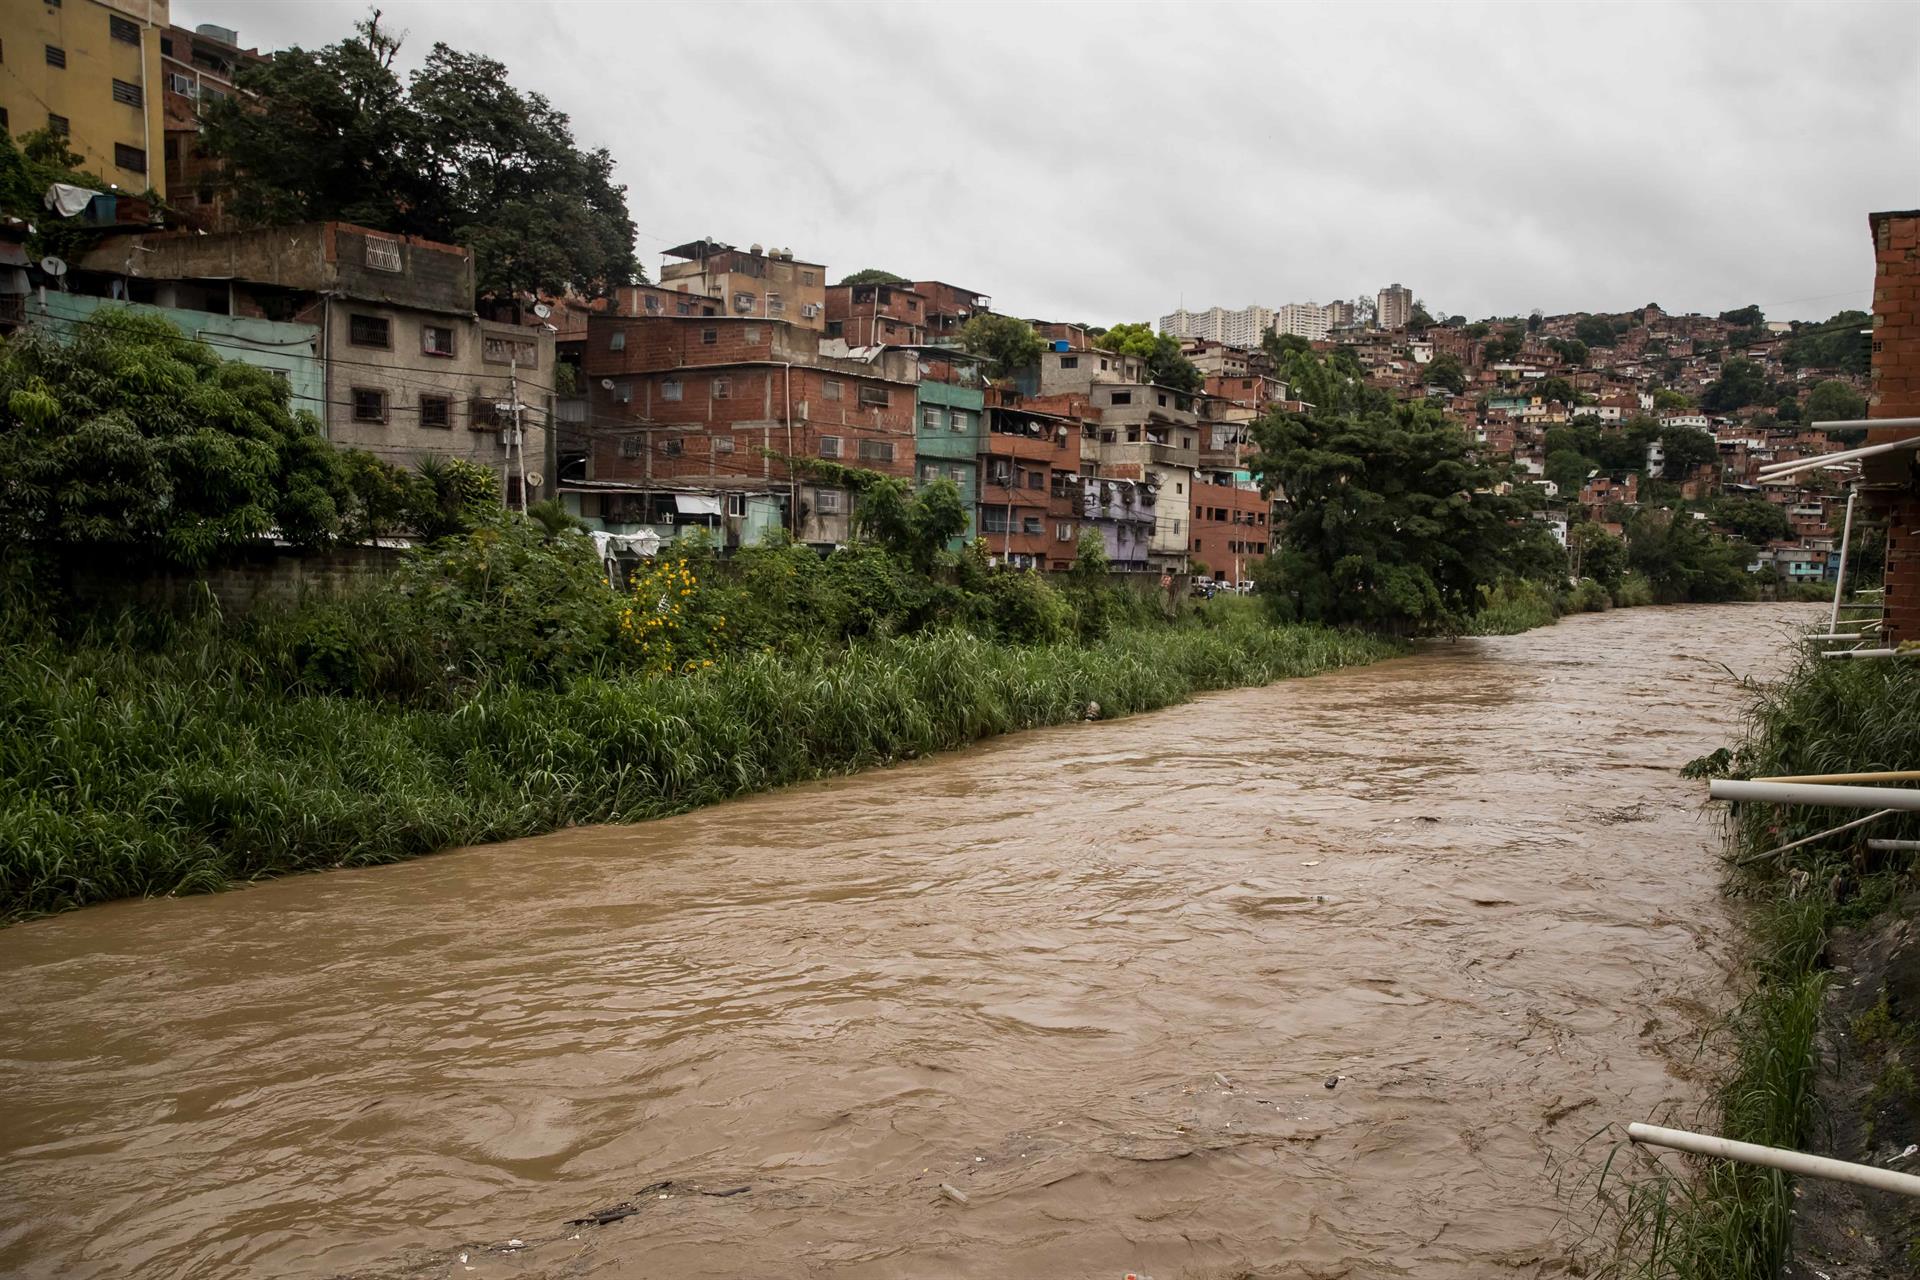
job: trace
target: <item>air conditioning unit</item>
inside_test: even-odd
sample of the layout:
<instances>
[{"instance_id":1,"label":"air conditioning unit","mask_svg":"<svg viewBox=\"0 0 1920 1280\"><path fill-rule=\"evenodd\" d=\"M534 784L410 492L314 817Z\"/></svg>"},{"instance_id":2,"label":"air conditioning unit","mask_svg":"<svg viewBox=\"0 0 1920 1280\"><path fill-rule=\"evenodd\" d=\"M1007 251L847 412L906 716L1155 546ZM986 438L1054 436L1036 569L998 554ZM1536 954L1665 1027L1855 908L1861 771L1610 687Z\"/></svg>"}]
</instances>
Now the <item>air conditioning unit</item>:
<instances>
[{"instance_id":1,"label":"air conditioning unit","mask_svg":"<svg viewBox=\"0 0 1920 1280\"><path fill-rule=\"evenodd\" d=\"M820 308L819 304L811 303L805 303L801 308L803 317L812 318L817 316L820 312Z\"/></svg>"}]
</instances>

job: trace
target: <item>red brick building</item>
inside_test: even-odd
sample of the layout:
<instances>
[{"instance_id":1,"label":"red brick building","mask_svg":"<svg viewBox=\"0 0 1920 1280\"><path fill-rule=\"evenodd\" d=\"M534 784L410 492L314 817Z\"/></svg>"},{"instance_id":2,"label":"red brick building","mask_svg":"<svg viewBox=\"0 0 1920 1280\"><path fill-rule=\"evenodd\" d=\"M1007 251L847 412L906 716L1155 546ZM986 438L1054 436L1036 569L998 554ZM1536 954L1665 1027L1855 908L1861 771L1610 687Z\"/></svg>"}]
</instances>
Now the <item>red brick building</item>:
<instances>
[{"instance_id":1,"label":"red brick building","mask_svg":"<svg viewBox=\"0 0 1920 1280\"><path fill-rule=\"evenodd\" d=\"M784 524L802 541L826 546L847 540L850 497L842 488L795 471L782 457L827 459L910 479L913 474L918 361L904 351L870 362L822 357L819 334L797 325L754 318L594 315L581 365L588 382L589 487L602 499L603 517L621 523L671 523L690 513L724 530L735 541L731 520L745 519L749 500L778 502Z\"/></svg>"},{"instance_id":2,"label":"red brick building","mask_svg":"<svg viewBox=\"0 0 1920 1280\"><path fill-rule=\"evenodd\" d=\"M987 394L987 429L981 437L978 529L993 554L1017 566L1059 570L1070 568L1076 558L1080 515L1080 465L1083 424L1080 417L1032 408L1015 395L989 390Z\"/></svg>"},{"instance_id":3,"label":"red brick building","mask_svg":"<svg viewBox=\"0 0 1920 1280\"><path fill-rule=\"evenodd\" d=\"M830 286L826 292L826 333L829 338L840 338L852 346L920 344L925 341L928 300L910 286L870 283L866 284Z\"/></svg>"},{"instance_id":4,"label":"red brick building","mask_svg":"<svg viewBox=\"0 0 1920 1280\"><path fill-rule=\"evenodd\" d=\"M1920 210L1873 213L1869 219L1876 259L1869 408L1869 418L1920 419ZM1920 463L1920 450L1904 449L1866 459L1863 472L1864 497L1889 519L1885 583L1886 635L1891 643L1920 640ZM1867 444L1879 444L1920 437L1920 426L1871 427Z\"/></svg>"},{"instance_id":5,"label":"red brick building","mask_svg":"<svg viewBox=\"0 0 1920 1280\"><path fill-rule=\"evenodd\" d=\"M1250 577L1254 562L1269 554L1272 532L1270 525L1270 502L1252 481L1238 480L1234 471L1196 471L1190 507L1191 550L1194 561L1202 563L1217 582L1239 582Z\"/></svg>"}]
</instances>

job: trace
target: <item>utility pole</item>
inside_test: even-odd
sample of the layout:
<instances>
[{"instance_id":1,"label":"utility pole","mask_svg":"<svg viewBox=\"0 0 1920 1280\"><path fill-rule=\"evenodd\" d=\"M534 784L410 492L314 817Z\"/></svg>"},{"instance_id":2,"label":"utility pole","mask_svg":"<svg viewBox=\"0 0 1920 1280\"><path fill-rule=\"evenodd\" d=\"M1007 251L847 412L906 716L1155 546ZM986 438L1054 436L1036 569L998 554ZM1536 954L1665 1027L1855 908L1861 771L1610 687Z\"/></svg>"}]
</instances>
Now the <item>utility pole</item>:
<instances>
[{"instance_id":1,"label":"utility pole","mask_svg":"<svg viewBox=\"0 0 1920 1280\"><path fill-rule=\"evenodd\" d=\"M520 488L519 511L524 515L527 510L526 475L521 417L522 411L517 379L517 351L510 359L510 397L512 420L508 447L507 474L511 477L515 452L517 448L520 462Z\"/></svg>"}]
</instances>

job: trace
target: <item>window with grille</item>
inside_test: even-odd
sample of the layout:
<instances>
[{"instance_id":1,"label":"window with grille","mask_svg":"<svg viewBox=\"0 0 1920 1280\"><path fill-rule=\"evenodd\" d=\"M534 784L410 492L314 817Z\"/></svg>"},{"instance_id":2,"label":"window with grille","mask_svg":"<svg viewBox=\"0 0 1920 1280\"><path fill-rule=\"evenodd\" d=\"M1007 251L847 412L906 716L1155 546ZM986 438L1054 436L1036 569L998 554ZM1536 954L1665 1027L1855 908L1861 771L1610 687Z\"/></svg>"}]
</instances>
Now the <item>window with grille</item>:
<instances>
[{"instance_id":1,"label":"window with grille","mask_svg":"<svg viewBox=\"0 0 1920 1280\"><path fill-rule=\"evenodd\" d=\"M1074 526L1070 523L1059 523L1056 527L1056 535L1057 541L1064 543L1072 541L1074 536Z\"/></svg>"},{"instance_id":2,"label":"window with grille","mask_svg":"<svg viewBox=\"0 0 1920 1280\"><path fill-rule=\"evenodd\" d=\"M70 123L67 117L54 113L49 113L47 129L55 136L65 137L70 135Z\"/></svg>"},{"instance_id":3,"label":"window with grille","mask_svg":"<svg viewBox=\"0 0 1920 1280\"><path fill-rule=\"evenodd\" d=\"M823 399L839 402L843 397L843 384L839 379L823 379L821 386Z\"/></svg>"},{"instance_id":4,"label":"window with grille","mask_svg":"<svg viewBox=\"0 0 1920 1280\"><path fill-rule=\"evenodd\" d=\"M729 454L735 451L735 444L732 439L715 437L712 441L712 450L714 454Z\"/></svg>"},{"instance_id":5,"label":"window with grille","mask_svg":"<svg viewBox=\"0 0 1920 1280\"><path fill-rule=\"evenodd\" d=\"M143 93L140 86L115 78L111 84L111 95L115 102L137 108L143 106Z\"/></svg>"},{"instance_id":6,"label":"window with grille","mask_svg":"<svg viewBox=\"0 0 1920 1280\"><path fill-rule=\"evenodd\" d=\"M894 458L894 444L889 441L863 440L859 442L859 456L862 461L871 461L892 462Z\"/></svg>"},{"instance_id":7,"label":"window with grille","mask_svg":"<svg viewBox=\"0 0 1920 1280\"><path fill-rule=\"evenodd\" d=\"M124 17L110 14L109 21L110 35L112 39L136 45L140 43L140 28L136 23Z\"/></svg>"},{"instance_id":8,"label":"window with grille","mask_svg":"<svg viewBox=\"0 0 1920 1280\"><path fill-rule=\"evenodd\" d=\"M661 397L664 401L677 402L683 400L683 385L678 379L668 378L660 384Z\"/></svg>"},{"instance_id":9,"label":"window with grille","mask_svg":"<svg viewBox=\"0 0 1920 1280\"><path fill-rule=\"evenodd\" d=\"M822 436L819 440L819 456L826 458L837 458L841 456L841 438L836 436Z\"/></svg>"},{"instance_id":10,"label":"window with grille","mask_svg":"<svg viewBox=\"0 0 1920 1280\"><path fill-rule=\"evenodd\" d=\"M644 445L643 439L635 434L621 438L620 445L620 455L624 458L633 459L642 456Z\"/></svg>"},{"instance_id":11,"label":"window with grille","mask_svg":"<svg viewBox=\"0 0 1920 1280\"><path fill-rule=\"evenodd\" d=\"M759 341L759 327L756 325L746 325L743 331L743 341L748 344L757 344Z\"/></svg>"},{"instance_id":12,"label":"window with grille","mask_svg":"<svg viewBox=\"0 0 1920 1280\"><path fill-rule=\"evenodd\" d=\"M1062 356L1059 362L1059 366L1062 370L1077 369L1078 365L1078 356Z\"/></svg>"},{"instance_id":13,"label":"window with grille","mask_svg":"<svg viewBox=\"0 0 1920 1280\"><path fill-rule=\"evenodd\" d=\"M450 327L433 325L422 325L422 350L424 354L448 357L455 356L454 330Z\"/></svg>"},{"instance_id":14,"label":"window with grille","mask_svg":"<svg viewBox=\"0 0 1920 1280\"><path fill-rule=\"evenodd\" d=\"M632 397L632 387L630 383L620 382L614 388L612 392L612 398L616 403L625 404L631 403Z\"/></svg>"},{"instance_id":15,"label":"window with grille","mask_svg":"<svg viewBox=\"0 0 1920 1280\"><path fill-rule=\"evenodd\" d=\"M114 150L116 166L129 171L144 174L147 170L147 160L146 153L143 149L116 142Z\"/></svg>"},{"instance_id":16,"label":"window with grille","mask_svg":"<svg viewBox=\"0 0 1920 1280\"><path fill-rule=\"evenodd\" d=\"M352 314L349 320L349 342L353 345L383 348L391 348L391 323L387 318L357 314Z\"/></svg>"},{"instance_id":17,"label":"window with grille","mask_svg":"<svg viewBox=\"0 0 1920 1280\"><path fill-rule=\"evenodd\" d=\"M370 269L397 273L403 270L399 242L390 239L371 237L365 242L364 263Z\"/></svg>"},{"instance_id":18,"label":"window with grille","mask_svg":"<svg viewBox=\"0 0 1920 1280\"><path fill-rule=\"evenodd\" d=\"M1023 519L1022 526L1022 532L1031 535L1037 535L1045 533L1042 518L1035 516L1028 516Z\"/></svg>"},{"instance_id":19,"label":"window with grille","mask_svg":"<svg viewBox=\"0 0 1920 1280\"><path fill-rule=\"evenodd\" d=\"M928 406L923 409L923 426L929 430L938 430L942 424L942 410L936 406Z\"/></svg>"},{"instance_id":20,"label":"window with grille","mask_svg":"<svg viewBox=\"0 0 1920 1280\"><path fill-rule=\"evenodd\" d=\"M56 68L65 68L67 64L67 58L64 48L49 45L45 47L45 60L47 65Z\"/></svg>"},{"instance_id":21,"label":"window with grille","mask_svg":"<svg viewBox=\"0 0 1920 1280\"><path fill-rule=\"evenodd\" d=\"M669 438L662 441L661 452L667 456L680 456L683 452L684 447L682 438Z\"/></svg>"},{"instance_id":22,"label":"window with grille","mask_svg":"<svg viewBox=\"0 0 1920 1280\"><path fill-rule=\"evenodd\" d=\"M626 344L626 334L624 330L616 329L610 333L608 341L608 349L616 351L623 350Z\"/></svg>"},{"instance_id":23,"label":"window with grille","mask_svg":"<svg viewBox=\"0 0 1920 1280\"><path fill-rule=\"evenodd\" d=\"M953 431L962 432L971 430L974 425L974 415L972 411L955 409L951 415L950 426Z\"/></svg>"},{"instance_id":24,"label":"window with grille","mask_svg":"<svg viewBox=\"0 0 1920 1280\"><path fill-rule=\"evenodd\" d=\"M355 422L384 424L387 420L387 393L381 389L354 388L352 392L352 417Z\"/></svg>"},{"instance_id":25,"label":"window with grille","mask_svg":"<svg viewBox=\"0 0 1920 1280\"><path fill-rule=\"evenodd\" d=\"M420 426L429 428L451 429L451 399L446 396L422 394L419 399L419 412Z\"/></svg>"},{"instance_id":26,"label":"window with grille","mask_svg":"<svg viewBox=\"0 0 1920 1280\"><path fill-rule=\"evenodd\" d=\"M712 399L727 399L731 397L731 383L729 378L717 377L712 380Z\"/></svg>"},{"instance_id":27,"label":"window with grille","mask_svg":"<svg viewBox=\"0 0 1920 1280\"><path fill-rule=\"evenodd\" d=\"M862 386L859 390L858 400L861 405L885 407L890 403L890 390L884 387Z\"/></svg>"},{"instance_id":28,"label":"window with grille","mask_svg":"<svg viewBox=\"0 0 1920 1280\"><path fill-rule=\"evenodd\" d=\"M705 345L713 345L717 343L717 334L718 332L716 328L703 328L701 336L701 342Z\"/></svg>"},{"instance_id":29,"label":"window with grille","mask_svg":"<svg viewBox=\"0 0 1920 1280\"><path fill-rule=\"evenodd\" d=\"M827 489L820 489L815 491L815 507L817 512L822 515L837 514L841 511L842 501L842 495L839 490Z\"/></svg>"}]
</instances>

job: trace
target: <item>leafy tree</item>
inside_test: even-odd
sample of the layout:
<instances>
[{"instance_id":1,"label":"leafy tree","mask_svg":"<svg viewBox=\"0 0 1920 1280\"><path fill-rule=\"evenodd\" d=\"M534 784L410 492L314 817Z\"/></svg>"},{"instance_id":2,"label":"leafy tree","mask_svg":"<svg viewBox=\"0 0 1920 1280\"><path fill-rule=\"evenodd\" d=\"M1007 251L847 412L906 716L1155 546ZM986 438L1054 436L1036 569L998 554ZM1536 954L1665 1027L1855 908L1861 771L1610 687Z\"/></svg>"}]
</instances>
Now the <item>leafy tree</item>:
<instances>
[{"instance_id":1,"label":"leafy tree","mask_svg":"<svg viewBox=\"0 0 1920 1280\"><path fill-rule=\"evenodd\" d=\"M982 357L986 361L988 377L998 379L1011 377L1017 371L1037 364L1044 347L1042 340L1029 324L1013 317L979 312L962 326L959 336L960 345L968 352Z\"/></svg>"},{"instance_id":2,"label":"leafy tree","mask_svg":"<svg viewBox=\"0 0 1920 1280\"><path fill-rule=\"evenodd\" d=\"M1197 367L1184 356L1179 339L1169 334L1155 334L1149 324L1141 323L1120 323L1093 340L1096 347L1146 359L1149 381L1187 392L1200 390L1204 380Z\"/></svg>"},{"instance_id":3,"label":"leafy tree","mask_svg":"<svg viewBox=\"0 0 1920 1280\"><path fill-rule=\"evenodd\" d=\"M1571 405L1574 400L1574 392L1571 384L1566 378L1554 377L1544 379L1537 384L1536 392L1548 401L1557 401L1563 405Z\"/></svg>"},{"instance_id":4,"label":"leafy tree","mask_svg":"<svg viewBox=\"0 0 1920 1280\"><path fill-rule=\"evenodd\" d=\"M1426 383L1444 387L1450 392L1457 395L1463 392L1467 385L1466 373L1458 358L1450 353L1444 353L1435 357L1428 365L1425 371Z\"/></svg>"},{"instance_id":5,"label":"leafy tree","mask_svg":"<svg viewBox=\"0 0 1920 1280\"><path fill-rule=\"evenodd\" d=\"M1818 383L1809 394L1804 417L1808 422L1857 420L1866 417L1867 401L1850 385L1842 381L1830 379Z\"/></svg>"},{"instance_id":6,"label":"leafy tree","mask_svg":"<svg viewBox=\"0 0 1920 1280\"><path fill-rule=\"evenodd\" d=\"M1718 319L1738 329L1754 329L1764 325L1765 319L1762 309L1758 304L1751 304L1745 307L1719 313Z\"/></svg>"},{"instance_id":7,"label":"leafy tree","mask_svg":"<svg viewBox=\"0 0 1920 1280\"><path fill-rule=\"evenodd\" d=\"M1761 499L1745 497L1723 497L1714 500L1707 508L1710 520L1717 527L1747 543L1763 546L1769 542L1784 539L1790 535L1791 527L1784 510L1779 506Z\"/></svg>"},{"instance_id":8,"label":"leafy tree","mask_svg":"<svg viewBox=\"0 0 1920 1280\"><path fill-rule=\"evenodd\" d=\"M1545 478L1557 485L1562 495L1569 497L1577 495L1584 484L1587 476L1599 468L1598 462L1572 449L1562 448L1548 452L1546 457L1544 472Z\"/></svg>"},{"instance_id":9,"label":"leafy tree","mask_svg":"<svg viewBox=\"0 0 1920 1280\"><path fill-rule=\"evenodd\" d=\"M1544 322L1543 313L1536 309L1527 318L1526 327L1528 334L1538 333Z\"/></svg>"},{"instance_id":10,"label":"leafy tree","mask_svg":"<svg viewBox=\"0 0 1920 1280\"><path fill-rule=\"evenodd\" d=\"M1819 325L1797 327L1780 352L1781 363L1786 369L1811 368L1831 369L1864 377L1869 371L1871 359L1871 339L1862 331L1871 328L1871 318L1865 311L1845 310Z\"/></svg>"},{"instance_id":11,"label":"leafy tree","mask_svg":"<svg viewBox=\"0 0 1920 1280\"><path fill-rule=\"evenodd\" d=\"M1664 411L1687 408L1691 406L1691 398L1683 392L1666 388L1658 388L1653 393L1655 410Z\"/></svg>"},{"instance_id":12,"label":"leafy tree","mask_svg":"<svg viewBox=\"0 0 1920 1280\"><path fill-rule=\"evenodd\" d=\"M1575 325L1575 337L1590 347L1611 347L1615 344L1616 332L1612 320L1606 316L1596 315L1588 315L1581 318Z\"/></svg>"},{"instance_id":13,"label":"leafy tree","mask_svg":"<svg viewBox=\"0 0 1920 1280\"><path fill-rule=\"evenodd\" d=\"M611 153L577 148L568 118L538 93L524 93L509 85L505 65L437 43L405 83L393 68L401 39L382 27L377 9L351 37L318 50L289 49L239 75L240 94L207 104L200 142L216 162L235 217L254 226L328 218L463 244L475 251L478 286L484 296L538 290L595 293L644 277L633 251L633 229L622 187L613 182Z\"/></svg>"},{"instance_id":14,"label":"leafy tree","mask_svg":"<svg viewBox=\"0 0 1920 1280\"><path fill-rule=\"evenodd\" d=\"M1570 529L1568 538L1572 561L1572 571L1576 577L1590 578L1611 590L1619 585L1627 570L1629 549L1623 540L1615 537L1598 523L1582 522Z\"/></svg>"},{"instance_id":15,"label":"leafy tree","mask_svg":"<svg viewBox=\"0 0 1920 1280\"><path fill-rule=\"evenodd\" d=\"M1751 549L1713 533L1704 521L1696 520L1686 511L1642 510L1629 522L1627 530L1630 567L1648 580L1659 603L1710 602L1751 598L1755 586L1746 569Z\"/></svg>"},{"instance_id":16,"label":"leafy tree","mask_svg":"<svg viewBox=\"0 0 1920 1280\"><path fill-rule=\"evenodd\" d=\"M1706 387L1701 398L1702 407L1711 411L1730 412L1748 405L1762 403L1767 397L1767 381L1764 368L1757 362L1744 358L1733 358L1722 365L1720 378Z\"/></svg>"},{"instance_id":17,"label":"leafy tree","mask_svg":"<svg viewBox=\"0 0 1920 1280\"><path fill-rule=\"evenodd\" d=\"M1484 321L1477 321L1466 326L1465 332L1470 338L1477 339L1485 338L1491 331L1491 325Z\"/></svg>"},{"instance_id":18,"label":"leafy tree","mask_svg":"<svg viewBox=\"0 0 1920 1280\"><path fill-rule=\"evenodd\" d=\"M1585 365L1589 352L1587 344L1577 339L1564 339L1555 337L1548 340L1549 347L1559 355L1563 361L1571 365L1580 366Z\"/></svg>"},{"instance_id":19,"label":"leafy tree","mask_svg":"<svg viewBox=\"0 0 1920 1280\"><path fill-rule=\"evenodd\" d=\"M1676 426L1662 429L1659 436L1663 456L1662 477L1676 480L1686 476L1699 466L1718 461L1719 453L1714 436L1697 428Z\"/></svg>"},{"instance_id":20,"label":"leafy tree","mask_svg":"<svg viewBox=\"0 0 1920 1280\"><path fill-rule=\"evenodd\" d=\"M1311 353L1312 347L1308 339L1294 334L1283 334L1276 331L1270 331L1262 335L1262 350L1278 362L1284 362L1296 353Z\"/></svg>"},{"instance_id":21,"label":"leafy tree","mask_svg":"<svg viewBox=\"0 0 1920 1280\"><path fill-rule=\"evenodd\" d=\"M1502 331L1499 335L1486 341L1484 352L1487 359L1494 362L1503 362L1511 360L1518 355L1524 345L1524 336L1518 326L1510 326Z\"/></svg>"},{"instance_id":22,"label":"leafy tree","mask_svg":"<svg viewBox=\"0 0 1920 1280\"><path fill-rule=\"evenodd\" d=\"M79 226L65 218L49 217L43 203L44 192L54 183L66 183L106 191L108 182L81 169L85 157L69 148L66 137L44 129L28 132L16 140L0 128L0 212L22 220L33 229L26 242L33 258L55 255L73 262L102 238L102 230Z\"/></svg>"},{"instance_id":23,"label":"leafy tree","mask_svg":"<svg viewBox=\"0 0 1920 1280\"><path fill-rule=\"evenodd\" d=\"M1411 309L1408 326L1411 329L1425 329L1432 328L1438 323L1428 310L1423 301L1416 301Z\"/></svg>"},{"instance_id":24,"label":"leafy tree","mask_svg":"<svg viewBox=\"0 0 1920 1280\"><path fill-rule=\"evenodd\" d=\"M1098 528L1088 526L1081 531L1076 546L1076 558L1070 572L1075 580L1084 583L1096 582L1104 578L1111 570L1111 562L1105 550L1104 536Z\"/></svg>"},{"instance_id":25,"label":"leafy tree","mask_svg":"<svg viewBox=\"0 0 1920 1280\"><path fill-rule=\"evenodd\" d=\"M299 545L321 545L338 534L351 497L341 463L310 414L291 411L287 386L257 367L221 360L202 344L189 342L162 317L105 309L63 341L31 329L0 345L0 546L31 549L57 556L201 566L272 531Z\"/></svg>"},{"instance_id":26,"label":"leafy tree","mask_svg":"<svg viewBox=\"0 0 1920 1280\"><path fill-rule=\"evenodd\" d=\"M854 514L856 531L905 559L921 574L931 572L952 539L965 531L969 515L959 490L952 480L943 477L915 490L907 480L880 475L862 489Z\"/></svg>"},{"instance_id":27,"label":"leafy tree","mask_svg":"<svg viewBox=\"0 0 1920 1280\"><path fill-rule=\"evenodd\" d=\"M907 278L881 269L869 268L851 273L839 281L840 287L869 284L906 284L911 283Z\"/></svg>"},{"instance_id":28,"label":"leafy tree","mask_svg":"<svg viewBox=\"0 0 1920 1280\"><path fill-rule=\"evenodd\" d=\"M1276 552L1259 569L1263 593L1281 618L1402 632L1456 629L1478 605L1481 587L1497 581L1521 533L1524 503L1492 492L1499 473L1473 459L1466 434L1423 403L1395 405L1323 364L1316 374L1306 368L1310 358L1296 356L1289 380L1321 388L1307 394L1318 407L1306 416L1269 412L1252 429L1260 450L1252 465L1269 490L1283 492L1292 509Z\"/></svg>"},{"instance_id":29,"label":"leafy tree","mask_svg":"<svg viewBox=\"0 0 1920 1280\"><path fill-rule=\"evenodd\" d=\"M419 459L416 474L408 480L407 517L414 530L429 542L444 538L466 536L493 518L499 509L501 500L499 481L491 469L466 460L428 455Z\"/></svg>"}]
</instances>

